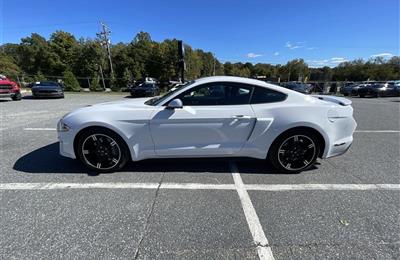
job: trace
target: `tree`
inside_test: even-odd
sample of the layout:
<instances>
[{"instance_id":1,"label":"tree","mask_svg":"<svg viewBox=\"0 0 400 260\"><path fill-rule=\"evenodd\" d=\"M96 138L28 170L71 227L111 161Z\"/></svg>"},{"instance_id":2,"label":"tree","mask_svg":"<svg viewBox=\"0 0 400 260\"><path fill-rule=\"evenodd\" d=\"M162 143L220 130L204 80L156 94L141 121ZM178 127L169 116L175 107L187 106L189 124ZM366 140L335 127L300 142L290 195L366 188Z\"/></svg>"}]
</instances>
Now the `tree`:
<instances>
[{"instance_id":1,"label":"tree","mask_svg":"<svg viewBox=\"0 0 400 260\"><path fill-rule=\"evenodd\" d=\"M6 75L7 76L15 80L18 75L22 72L20 68L12 57L0 53L0 74Z\"/></svg>"},{"instance_id":2,"label":"tree","mask_svg":"<svg viewBox=\"0 0 400 260\"><path fill-rule=\"evenodd\" d=\"M68 91L72 91L77 92L81 90L81 88L78 81L75 76L71 71L67 70L68 71L65 71L63 76L64 80L65 90Z\"/></svg>"}]
</instances>

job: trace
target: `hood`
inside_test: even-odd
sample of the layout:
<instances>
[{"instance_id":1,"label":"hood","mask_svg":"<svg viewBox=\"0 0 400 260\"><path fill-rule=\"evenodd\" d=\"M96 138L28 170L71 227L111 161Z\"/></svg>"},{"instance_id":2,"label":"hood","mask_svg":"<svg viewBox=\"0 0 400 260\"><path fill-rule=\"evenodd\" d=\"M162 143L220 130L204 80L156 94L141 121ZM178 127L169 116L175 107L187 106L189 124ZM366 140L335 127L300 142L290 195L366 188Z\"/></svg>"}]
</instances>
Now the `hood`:
<instances>
[{"instance_id":1,"label":"hood","mask_svg":"<svg viewBox=\"0 0 400 260\"><path fill-rule=\"evenodd\" d=\"M93 105L91 106L96 107L104 107L102 108L109 107L115 107L134 108L139 108L148 107L150 106L143 104L150 98L126 98L125 100L121 100L108 102L101 103Z\"/></svg>"},{"instance_id":2,"label":"hood","mask_svg":"<svg viewBox=\"0 0 400 260\"><path fill-rule=\"evenodd\" d=\"M155 108L154 106L146 105L143 103L149 99L147 98L128 98L123 100L101 103L93 105L88 105L84 107L74 110L63 117L66 120L70 120L74 118L78 118L78 120L86 119L92 121L102 121L102 118L107 118L108 121L111 117L114 120L122 120L126 117L126 113L130 114L132 119L144 119L148 118L151 113Z\"/></svg>"}]
</instances>

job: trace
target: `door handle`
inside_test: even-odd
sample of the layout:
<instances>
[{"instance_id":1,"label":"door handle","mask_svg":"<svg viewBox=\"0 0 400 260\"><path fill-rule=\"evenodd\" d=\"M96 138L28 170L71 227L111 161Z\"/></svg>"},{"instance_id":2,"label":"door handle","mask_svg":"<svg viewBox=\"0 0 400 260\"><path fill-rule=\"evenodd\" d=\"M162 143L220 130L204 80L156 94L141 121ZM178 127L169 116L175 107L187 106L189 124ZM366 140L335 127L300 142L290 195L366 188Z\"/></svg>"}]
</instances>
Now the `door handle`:
<instances>
[{"instance_id":1,"label":"door handle","mask_svg":"<svg viewBox=\"0 0 400 260\"><path fill-rule=\"evenodd\" d=\"M233 115L232 118L239 119L251 119L251 116L243 115Z\"/></svg>"}]
</instances>

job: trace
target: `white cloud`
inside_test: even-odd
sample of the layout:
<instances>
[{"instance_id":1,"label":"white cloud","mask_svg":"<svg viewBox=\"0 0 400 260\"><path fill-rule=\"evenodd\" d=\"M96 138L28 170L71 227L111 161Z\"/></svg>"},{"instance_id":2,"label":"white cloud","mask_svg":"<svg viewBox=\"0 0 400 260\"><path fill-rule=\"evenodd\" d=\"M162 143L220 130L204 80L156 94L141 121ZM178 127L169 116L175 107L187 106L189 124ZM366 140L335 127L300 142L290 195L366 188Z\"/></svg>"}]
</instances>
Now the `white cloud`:
<instances>
[{"instance_id":1,"label":"white cloud","mask_svg":"<svg viewBox=\"0 0 400 260\"><path fill-rule=\"evenodd\" d=\"M334 57L330 59L330 62L333 63L337 64L340 63L348 61L348 60L342 57Z\"/></svg>"},{"instance_id":2,"label":"white cloud","mask_svg":"<svg viewBox=\"0 0 400 260\"><path fill-rule=\"evenodd\" d=\"M247 57L250 58L255 58L260 57L263 55L261 54L256 54L251 52L247 54Z\"/></svg>"},{"instance_id":3,"label":"white cloud","mask_svg":"<svg viewBox=\"0 0 400 260\"><path fill-rule=\"evenodd\" d=\"M295 49L301 48L305 47L305 42L297 42L293 43L289 41L287 43L286 41L285 47L286 47L292 50Z\"/></svg>"},{"instance_id":4,"label":"white cloud","mask_svg":"<svg viewBox=\"0 0 400 260\"><path fill-rule=\"evenodd\" d=\"M380 54L371 55L372 58L381 57L388 58L394 56L392 53L378 53Z\"/></svg>"},{"instance_id":5,"label":"white cloud","mask_svg":"<svg viewBox=\"0 0 400 260\"><path fill-rule=\"evenodd\" d=\"M329 59L313 60L306 60L307 63L312 67L321 67L326 66L333 67L343 62L349 61L345 58L341 57L333 57Z\"/></svg>"},{"instance_id":6,"label":"white cloud","mask_svg":"<svg viewBox=\"0 0 400 260\"><path fill-rule=\"evenodd\" d=\"M318 48L315 47L307 47L307 50L314 50Z\"/></svg>"},{"instance_id":7,"label":"white cloud","mask_svg":"<svg viewBox=\"0 0 400 260\"><path fill-rule=\"evenodd\" d=\"M277 56L281 53L278 52L274 52L274 56Z\"/></svg>"}]
</instances>

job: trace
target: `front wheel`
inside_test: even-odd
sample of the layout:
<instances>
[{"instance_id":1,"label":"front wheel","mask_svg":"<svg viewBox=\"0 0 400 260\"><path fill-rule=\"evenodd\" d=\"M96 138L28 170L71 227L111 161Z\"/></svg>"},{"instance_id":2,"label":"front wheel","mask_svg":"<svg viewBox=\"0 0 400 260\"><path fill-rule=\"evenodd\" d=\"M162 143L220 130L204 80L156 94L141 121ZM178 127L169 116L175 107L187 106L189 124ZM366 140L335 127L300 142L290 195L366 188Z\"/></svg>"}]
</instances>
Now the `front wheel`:
<instances>
[{"instance_id":1,"label":"front wheel","mask_svg":"<svg viewBox=\"0 0 400 260\"><path fill-rule=\"evenodd\" d=\"M76 149L76 153L81 162L90 169L99 172L111 172L123 168L129 159L129 150L123 139L119 135L112 131L104 128L92 128L87 130L78 136Z\"/></svg>"},{"instance_id":2,"label":"front wheel","mask_svg":"<svg viewBox=\"0 0 400 260\"><path fill-rule=\"evenodd\" d=\"M16 93L14 93L16 94L12 96L12 100L15 101L20 101L22 98L22 96L20 92Z\"/></svg>"},{"instance_id":3,"label":"front wheel","mask_svg":"<svg viewBox=\"0 0 400 260\"><path fill-rule=\"evenodd\" d=\"M316 161L320 151L320 148L317 136L315 134L301 131L289 131L281 136L273 143L269 152L268 157L270 161L275 168L281 172L286 173L297 173L307 169L311 167Z\"/></svg>"}]
</instances>

